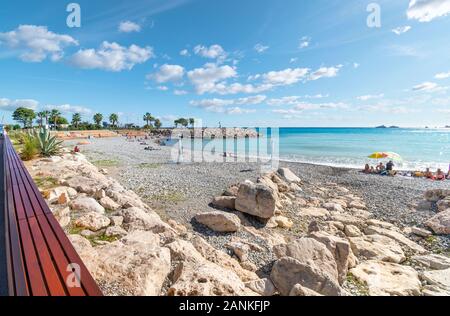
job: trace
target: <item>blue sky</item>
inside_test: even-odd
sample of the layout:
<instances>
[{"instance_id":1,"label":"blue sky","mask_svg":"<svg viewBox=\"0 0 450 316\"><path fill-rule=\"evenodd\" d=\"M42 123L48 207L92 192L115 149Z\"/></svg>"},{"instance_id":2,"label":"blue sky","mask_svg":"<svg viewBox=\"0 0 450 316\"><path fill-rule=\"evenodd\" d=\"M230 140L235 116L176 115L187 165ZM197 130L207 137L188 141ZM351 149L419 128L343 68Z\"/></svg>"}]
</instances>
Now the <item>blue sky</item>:
<instances>
[{"instance_id":1,"label":"blue sky","mask_svg":"<svg viewBox=\"0 0 450 316\"><path fill-rule=\"evenodd\" d=\"M442 126L450 124L450 42L447 37L450 26L450 0L412 0L376 1L380 9L380 27L369 27L367 6L375 1L348 0L283 1L265 0L139 0L131 2L119 0L77 1L81 9L81 28L69 28L66 23L68 1L45 1L3 0L0 9L0 111L6 122L11 122L11 113L18 105L36 109L59 108L69 120L74 112L80 112L87 121L98 111L104 114L119 113L121 123L134 122L143 124L142 115L149 111L169 126L176 117L195 117L203 120L204 125L217 126L220 121L223 126L373 126L382 124L406 126Z\"/></svg>"}]
</instances>

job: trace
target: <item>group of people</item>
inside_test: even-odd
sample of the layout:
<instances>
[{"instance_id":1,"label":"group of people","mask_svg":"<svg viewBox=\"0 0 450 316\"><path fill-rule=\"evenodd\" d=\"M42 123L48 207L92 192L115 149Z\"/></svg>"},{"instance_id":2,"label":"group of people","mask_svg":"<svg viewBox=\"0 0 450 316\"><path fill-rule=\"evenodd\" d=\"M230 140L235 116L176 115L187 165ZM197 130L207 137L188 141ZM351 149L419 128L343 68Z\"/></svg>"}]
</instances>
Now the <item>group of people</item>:
<instances>
[{"instance_id":1,"label":"group of people","mask_svg":"<svg viewBox=\"0 0 450 316\"><path fill-rule=\"evenodd\" d=\"M424 171L419 171L404 173L400 173L400 175L423 178L440 181L445 180L450 180L450 165L449 170L446 174L442 169L439 169L434 173L430 171L430 168L428 168ZM391 160L385 165L381 162L374 167L367 164L362 172L366 174L374 174L383 175L394 176L398 174L398 172L394 170L394 164Z\"/></svg>"},{"instance_id":2,"label":"group of people","mask_svg":"<svg viewBox=\"0 0 450 316\"><path fill-rule=\"evenodd\" d=\"M417 177L423 177L428 179L441 181L444 180L450 180L450 166L447 174L439 168L440 169L437 169L436 173L431 172L430 169L431 168L427 168L425 172L418 171L414 173L414 176Z\"/></svg>"},{"instance_id":3,"label":"group of people","mask_svg":"<svg viewBox=\"0 0 450 316\"><path fill-rule=\"evenodd\" d=\"M391 176L395 176L396 175L396 171L394 169L394 165L393 161L390 161L385 165L381 162L374 167L367 164L365 166L363 173L370 174L387 175Z\"/></svg>"}]
</instances>

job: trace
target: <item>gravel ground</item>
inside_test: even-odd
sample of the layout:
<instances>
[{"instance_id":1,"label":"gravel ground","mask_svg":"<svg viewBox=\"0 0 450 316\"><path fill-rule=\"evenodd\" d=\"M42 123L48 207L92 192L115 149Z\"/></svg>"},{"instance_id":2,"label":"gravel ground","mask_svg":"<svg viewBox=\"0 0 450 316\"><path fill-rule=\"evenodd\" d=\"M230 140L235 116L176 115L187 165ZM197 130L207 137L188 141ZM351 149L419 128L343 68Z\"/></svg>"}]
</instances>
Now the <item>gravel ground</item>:
<instances>
[{"instance_id":1,"label":"gravel ground","mask_svg":"<svg viewBox=\"0 0 450 316\"><path fill-rule=\"evenodd\" d=\"M82 152L97 166L106 168L125 187L134 191L159 213L163 219L172 218L189 227L195 214L214 209L208 205L214 196L220 195L230 185L247 179L255 181L262 171L258 163L235 162L227 163L201 163L177 164L170 161L170 148L160 147L149 140L145 141L149 146L159 149L152 151L143 150L146 146L137 141L131 142L121 138L112 139L92 139L90 145L81 146ZM281 162L280 166L289 168L303 179L306 185L318 186L331 182L344 186L363 198L374 217L395 224L400 227L419 226L436 213L432 211L416 211L413 205L422 199L423 193L429 188L450 188L450 182L437 182L421 179L399 177L386 177L362 174L356 170L287 162ZM193 223L192 227L203 235L216 247L223 248L231 236L215 234ZM448 251L450 244L450 236L440 236L433 241L437 249ZM68 142L72 147L75 142ZM240 236L246 239L250 236ZM264 258L266 262L271 258Z\"/></svg>"}]
</instances>

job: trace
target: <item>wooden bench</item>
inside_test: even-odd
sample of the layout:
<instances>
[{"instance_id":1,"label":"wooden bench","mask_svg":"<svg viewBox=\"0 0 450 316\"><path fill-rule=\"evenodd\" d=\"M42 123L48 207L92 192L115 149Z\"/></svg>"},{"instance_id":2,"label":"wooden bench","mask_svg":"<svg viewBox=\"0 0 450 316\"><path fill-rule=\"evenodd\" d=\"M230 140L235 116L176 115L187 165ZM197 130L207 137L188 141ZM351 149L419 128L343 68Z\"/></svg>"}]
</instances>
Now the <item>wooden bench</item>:
<instances>
[{"instance_id":1,"label":"wooden bench","mask_svg":"<svg viewBox=\"0 0 450 316\"><path fill-rule=\"evenodd\" d=\"M4 209L6 262L8 283L8 293L12 296L101 296L102 294L98 286L88 271L46 203L23 163L15 151L9 138L6 136L1 138L3 164L5 205Z\"/></svg>"}]
</instances>

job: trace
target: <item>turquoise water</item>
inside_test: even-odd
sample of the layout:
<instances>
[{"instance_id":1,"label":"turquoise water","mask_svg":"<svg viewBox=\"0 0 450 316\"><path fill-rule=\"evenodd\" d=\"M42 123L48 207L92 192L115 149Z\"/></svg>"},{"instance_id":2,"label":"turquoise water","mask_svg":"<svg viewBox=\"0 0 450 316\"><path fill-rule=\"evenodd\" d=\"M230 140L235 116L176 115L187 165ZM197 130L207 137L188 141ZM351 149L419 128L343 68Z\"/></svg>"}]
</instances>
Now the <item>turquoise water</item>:
<instances>
[{"instance_id":1,"label":"turquoise water","mask_svg":"<svg viewBox=\"0 0 450 316\"><path fill-rule=\"evenodd\" d=\"M402 156L402 161L396 162L398 168L408 170L422 169L429 167L434 170L438 168L448 170L450 162L450 129L386 129L364 128L282 128L273 131L273 143L275 148L279 148L279 158L284 160L320 164L335 166L361 168L366 163L376 164L376 160L371 160L366 157L376 151L394 152ZM271 130L260 129L265 136L258 141L253 139L247 140L242 139L235 141L230 139L225 146L222 140L204 141L203 146L207 145L209 149L214 146L217 152L223 151L224 145L227 152L236 152L240 155L246 154L252 156L269 156L271 149Z\"/></svg>"}]
</instances>

